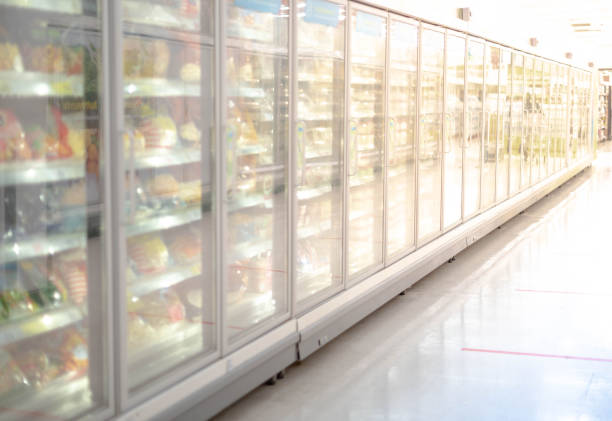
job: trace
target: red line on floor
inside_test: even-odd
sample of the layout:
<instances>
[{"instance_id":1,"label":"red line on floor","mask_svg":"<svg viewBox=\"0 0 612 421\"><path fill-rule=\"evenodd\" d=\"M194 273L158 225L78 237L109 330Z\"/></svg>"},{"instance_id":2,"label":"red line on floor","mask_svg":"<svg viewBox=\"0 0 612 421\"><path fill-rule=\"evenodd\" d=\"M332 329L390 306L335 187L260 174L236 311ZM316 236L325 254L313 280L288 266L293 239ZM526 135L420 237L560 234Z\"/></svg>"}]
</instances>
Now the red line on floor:
<instances>
[{"instance_id":1,"label":"red line on floor","mask_svg":"<svg viewBox=\"0 0 612 421\"><path fill-rule=\"evenodd\" d=\"M574 291L552 290L546 290L526 289L515 289L515 291L520 292L546 293L553 294L581 295L602 296L611 296L612 294L602 294L586 292Z\"/></svg>"},{"instance_id":2,"label":"red line on floor","mask_svg":"<svg viewBox=\"0 0 612 421\"><path fill-rule=\"evenodd\" d=\"M486 353L501 354L511 355L526 356L537 357L562 359L581 360L587 361L606 362L612 363L612 359L600 358L587 357L575 356L552 354L535 353L525 352L510 351L500 350L484 349L476 348L465 348L465 347L460 350L465 351Z\"/></svg>"}]
</instances>

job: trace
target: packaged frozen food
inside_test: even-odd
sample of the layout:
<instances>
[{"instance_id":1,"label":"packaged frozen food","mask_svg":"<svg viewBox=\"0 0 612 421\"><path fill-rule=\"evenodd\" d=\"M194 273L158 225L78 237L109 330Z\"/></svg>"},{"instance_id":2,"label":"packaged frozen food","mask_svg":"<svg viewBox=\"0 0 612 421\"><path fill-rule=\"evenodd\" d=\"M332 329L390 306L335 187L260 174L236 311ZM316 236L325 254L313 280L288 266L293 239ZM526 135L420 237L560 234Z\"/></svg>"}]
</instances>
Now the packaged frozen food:
<instances>
[{"instance_id":1,"label":"packaged frozen food","mask_svg":"<svg viewBox=\"0 0 612 421\"><path fill-rule=\"evenodd\" d=\"M62 370L65 373L77 374L82 373L87 369L89 360L88 355L88 347L86 341L76 328L66 329L59 347L56 352L59 351L57 358L61 359L63 365Z\"/></svg>"},{"instance_id":2,"label":"packaged frozen food","mask_svg":"<svg viewBox=\"0 0 612 421\"><path fill-rule=\"evenodd\" d=\"M64 47L64 55L66 71L68 75L83 74L84 48L80 46L73 46L71 47Z\"/></svg>"},{"instance_id":3,"label":"packaged frozen food","mask_svg":"<svg viewBox=\"0 0 612 421\"><path fill-rule=\"evenodd\" d=\"M150 78L155 77L159 78L166 77L167 72L170 61L170 50L166 41L162 40L156 40L152 41L135 38L126 38L123 45L124 57L124 76L134 78Z\"/></svg>"},{"instance_id":4,"label":"packaged frozen food","mask_svg":"<svg viewBox=\"0 0 612 421\"><path fill-rule=\"evenodd\" d=\"M168 266L169 254L165 244L159 236L154 234L147 234L140 236L132 237L128 239L128 255L138 272L145 274L156 273L163 271Z\"/></svg>"},{"instance_id":5,"label":"packaged frozen food","mask_svg":"<svg viewBox=\"0 0 612 421\"><path fill-rule=\"evenodd\" d=\"M196 82L200 81L201 73L200 66L194 63L186 63L181 67L180 72L180 76L183 81L188 82Z\"/></svg>"},{"instance_id":6,"label":"packaged frozen food","mask_svg":"<svg viewBox=\"0 0 612 421\"><path fill-rule=\"evenodd\" d=\"M187 264L197 262L201 254L201 241L199 236L195 233L187 229L182 229L169 234L167 243L172 257L177 264Z\"/></svg>"},{"instance_id":7,"label":"packaged frozen food","mask_svg":"<svg viewBox=\"0 0 612 421\"><path fill-rule=\"evenodd\" d=\"M26 50L26 54L28 58L28 67L31 71L49 73L63 73L65 70L64 55L63 48L49 43L42 46L28 46Z\"/></svg>"},{"instance_id":8,"label":"packaged frozen food","mask_svg":"<svg viewBox=\"0 0 612 421\"><path fill-rule=\"evenodd\" d=\"M67 258L63 258L61 266L61 272L62 278L68 289L71 301L76 304L79 305L83 304L87 296L88 286L86 260L71 260Z\"/></svg>"},{"instance_id":9,"label":"packaged frozen food","mask_svg":"<svg viewBox=\"0 0 612 421\"><path fill-rule=\"evenodd\" d=\"M139 301L141 310L136 310L146 322L155 328L166 326L181 321L185 319L185 309L177 293L171 289L163 289L141 298Z\"/></svg>"},{"instance_id":10,"label":"packaged frozen food","mask_svg":"<svg viewBox=\"0 0 612 421\"><path fill-rule=\"evenodd\" d=\"M187 204L196 204L201 202L202 198L202 189L201 182L198 180L186 183L182 183L178 192L178 197Z\"/></svg>"},{"instance_id":11,"label":"packaged frozen food","mask_svg":"<svg viewBox=\"0 0 612 421\"><path fill-rule=\"evenodd\" d=\"M174 177L170 174L160 174L155 177L149 182L148 189L151 195L159 197L171 197L176 195L179 191L180 185Z\"/></svg>"},{"instance_id":12,"label":"packaged frozen food","mask_svg":"<svg viewBox=\"0 0 612 421\"><path fill-rule=\"evenodd\" d=\"M12 320L32 314L38 311L38 307L34 301L29 296L27 292L22 289L16 288L8 289L0 291L0 320Z\"/></svg>"},{"instance_id":13,"label":"packaged frozen food","mask_svg":"<svg viewBox=\"0 0 612 421\"><path fill-rule=\"evenodd\" d=\"M128 338L128 346L132 349L142 348L147 346L157 338L157 334L154 328L139 315L134 312L130 312L127 328L128 332L127 336Z\"/></svg>"},{"instance_id":14,"label":"packaged frozen food","mask_svg":"<svg viewBox=\"0 0 612 421\"><path fill-rule=\"evenodd\" d=\"M146 144L145 139L143 135L140 131L135 129L136 130L130 130L123 135L124 149L124 154L128 157L131 152L133 147L133 152L135 155L140 153L144 151Z\"/></svg>"},{"instance_id":15,"label":"packaged frozen food","mask_svg":"<svg viewBox=\"0 0 612 421\"><path fill-rule=\"evenodd\" d=\"M166 115L158 115L144 120L139 130L143 135L145 139L147 148L171 148L175 146L178 140L176 125L170 117Z\"/></svg>"},{"instance_id":16,"label":"packaged frozen food","mask_svg":"<svg viewBox=\"0 0 612 421\"><path fill-rule=\"evenodd\" d=\"M8 351L0 348L0 397L11 391L14 391L20 388L29 386L29 382Z\"/></svg>"},{"instance_id":17,"label":"packaged frozen food","mask_svg":"<svg viewBox=\"0 0 612 421\"><path fill-rule=\"evenodd\" d=\"M31 159L32 152L26 140L25 132L15 114L7 109L0 109L0 162Z\"/></svg>"},{"instance_id":18,"label":"packaged frozen food","mask_svg":"<svg viewBox=\"0 0 612 421\"><path fill-rule=\"evenodd\" d=\"M9 70L16 71L23 71L23 65L21 55L18 47L16 44L5 42L0 44L0 70L5 71Z\"/></svg>"},{"instance_id":19,"label":"packaged frozen food","mask_svg":"<svg viewBox=\"0 0 612 421\"><path fill-rule=\"evenodd\" d=\"M142 56L143 52L140 39L136 38L125 38L123 42L123 49L124 57L123 61L124 65L124 77L141 77Z\"/></svg>"},{"instance_id":20,"label":"packaged frozen food","mask_svg":"<svg viewBox=\"0 0 612 421\"><path fill-rule=\"evenodd\" d=\"M62 112L56 107L52 106L48 108L48 120L50 122L49 132L50 136L47 136L46 156L48 160L61 159L67 158L73 156L73 151L68 142L68 138L70 130L63 120Z\"/></svg>"},{"instance_id":21,"label":"packaged frozen food","mask_svg":"<svg viewBox=\"0 0 612 421\"><path fill-rule=\"evenodd\" d=\"M191 121L181 126L179 131L181 138L189 144L189 146L195 147L199 145L201 137L201 131L197 127L193 121Z\"/></svg>"},{"instance_id":22,"label":"packaged frozen food","mask_svg":"<svg viewBox=\"0 0 612 421\"><path fill-rule=\"evenodd\" d=\"M33 346L28 349L21 350L13 354L17 364L28 380L30 384L38 388L42 387L47 383L57 377L61 374L61 367L59 361L52 359L38 346Z\"/></svg>"}]
</instances>

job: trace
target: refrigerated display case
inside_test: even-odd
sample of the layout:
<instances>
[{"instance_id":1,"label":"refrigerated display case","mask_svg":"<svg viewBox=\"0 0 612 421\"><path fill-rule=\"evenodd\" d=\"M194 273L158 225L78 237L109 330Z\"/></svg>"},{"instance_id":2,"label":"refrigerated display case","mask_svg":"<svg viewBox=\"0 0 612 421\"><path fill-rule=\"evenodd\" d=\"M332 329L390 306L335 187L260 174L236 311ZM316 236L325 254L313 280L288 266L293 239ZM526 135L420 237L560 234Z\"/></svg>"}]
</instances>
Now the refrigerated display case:
<instances>
[{"instance_id":1,"label":"refrigerated display case","mask_svg":"<svg viewBox=\"0 0 612 421\"><path fill-rule=\"evenodd\" d=\"M107 201L103 189L105 174L103 163L104 152L102 111L105 98L102 91L102 15L97 1L49 2L0 1L0 252L0 420L25 419L68 419L105 414L111 398L106 368L109 363L107 298L109 293L106 268L105 208Z\"/></svg>"},{"instance_id":2,"label":"refrigerated display case","mask_svg":"<svg viewBox=\"0 0 612 421\"><path fill-rule=\"evenodd\" d=\"M297 212L296 291L298 306L302 307L317 301L342 287L343 283L343 256L342 252L345 109L345 28L346 6L322 0L308 0L300 11L297 29L298 34L297 59L297 116L294 128L297 148L296 183Z\"/></svg>"},{"instance_id":3,"label":"refrigerated display case","mask_svg":"<svg viewBox=\"0 0 612 421\"><path fill-rule=\"evenodd\" d=\"M348 153L348 275L351 281L355 281L383 264L383 169L385 153L385 80L387 25L386 15L352 4L350 15L350 79Z\"/></svg>"},{"instance_id":4,"label":"refrigerated display case","mask_svg":"<svg viewBox=\"0 0 612 421\"><path fill-rule=\"evenodd\" d=\"M422 25L421 36L421 72L418 159L418 197L417 201L418 211L418 242L423 243L430 240L441 232L442 160L442 146L444 103L444 74L445 34L437 28Z\"/></svg>"},{"instance_id":5,"label":"refrigerated display case","mask_svg":"<svg viewBox=\"0 0 612 421\"><path fill-rule=\"evenodd\" d=\"M389 35L388 105L387 132L387 170L386 221L387 238L386 251L387 262L405 254L415 246L415 215L414 211L416 171L415 163L416 145L417 79L418 53L418 25L413 21L403 19L392 15L390 20Z\"/></svg>"},{"instance_id":6,"label":"refrigerated display case","mask_svg":"<svg viewBox=\"0 0 612 421\"><path fill-rule=\"evenodd\" d=\"M444 142L444 168L443 225L446 230L461 221L462 215L463 165L464 120L465 96L465 62L466 38L462 36L448 33L446 41L446 100Z\"/></svg>"},{"instance_id":7,"label":"refrigerated display case","mask_svg":"<svg viewBox=\"0 0 612 421\"><path fill-rule=\"evenodd\" d=\"M228 320L226 330L231 345L276 318L283 318L288 312L289 304L287 243L288 211L287 197L289 118L289 9L287 1L257 3L241 0L234 0L226 5L227 32L224 83L224 104L227 130L225 134L225 207L223 216L226 220L225 250L226 274L224 289L225 314Z\"/></svg>"},{"instance_id":8,"label":"refrigerated display case","mask_svg":"<svg viewBox=\"0 0 612 421\"><path fill-rule=\"evenodd\" d=\"M212 22L208 20L209 2L198 2L182 9L177 2L148 2L124 0L122 6L124 23L123 52L123 90L125 135L117 140L122 150L125 170L124 207L126 313L123 317L126 325L127 385L131 394L137 392L139 388L171 372L173 368L197 357L209 355L217 349L217 324L215 312L214 220L212 163L215 159L212 146L214 74Z\"/></svg>"},{"instance_id":9,"label":"refrigerated display case","mask_svg":"<svg viewBox=\"0 0 612 421\"><path fill-rule=\"evenodd\" d=\"M523 122L525 118L524 103L524 55L512 52L512 84L511 89L512 93L511 116L511 138L510 161L510 195L514 194L520 190L524 147L523 142L524 131Z\"/></svg>"},{"instance_id":10,"label":"refrigerated display case","mask_svg":"<svg viewBox=\"0 0 612 421\"><path fill-rule=\"evenodd\" d=\"M511 52L505 49L501 49L500 62L499 95L499 115L498 132L497 155L496 188L496 201L498 202L506 199L509 194L510 172L511 136L512 122L511 118L512 104L512 69Z\"/></svg>"},{"instance_id":11,"label":"refrigerated display case","mask_svg":"<svg viewBox=\"0 0 612 421\"><path fill-rule=\"evenodd\" d=\"M590 72L555 63L533 82L533 56L526 81L521 52L385 10L341 0L120 0L0 0L0 416L0 420L59 419L203 419L211 417L249 390L312 353L492 229L566 181L589 164ZM517 196L522 172L529 177L529 155L545 148L529 143L538 104L546 120L538 129L553 131L548 153L555 158L556 175ZM507 199L505 205L481 208L481 187L484 204ZM468 225L461 222L479 213Z\"/></svg>"},{"instance_id":12,"label":"refrigerated display case","mask_svg":"<svg viewBox=\"0 0 612 421\"><path fill-rule=\"evenodd\" d=\"M485 55L484 46L482 42L471 39L468 40L467 71L467 80L466 131L464 169L464 189L463 193L464 209L464 218L469 218L480 210L481 202L481 177L483 138L484 88L484 77Z\"/></svg>"},{"instance_id":13,"label":"refrigerated display case","mask_svg":"<svg viewBox=\"0 0 612 421\"><path fill-rule=\"evenodd\" d=\"M498 105L500 69L500 49L495 46L487 44L486 47L485 90L485 108L483 148L482 184L481 188L482 208L487 208L495 203L496 175L497 151L497 141L499 118Z\"/></svg>"}]
</instances>

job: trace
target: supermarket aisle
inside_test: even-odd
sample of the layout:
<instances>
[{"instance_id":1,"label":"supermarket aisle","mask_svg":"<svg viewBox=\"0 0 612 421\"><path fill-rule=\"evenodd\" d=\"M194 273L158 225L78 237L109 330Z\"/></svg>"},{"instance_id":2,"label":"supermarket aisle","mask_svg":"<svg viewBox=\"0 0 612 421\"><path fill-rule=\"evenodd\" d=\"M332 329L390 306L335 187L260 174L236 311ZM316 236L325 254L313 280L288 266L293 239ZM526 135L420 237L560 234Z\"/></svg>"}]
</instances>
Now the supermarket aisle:
<instances>
[{"instance_id":1,"label":"supermarket aisle","mask_svg":"<svg viewBox=\"0 0 612 421\"><path fill-rule=\"evenodd\" d=\"M612 277L609 270L612 257L612 154L609 144L590 169L458 256L455 262L445 265L302 363L289 369L286 378L273 386L263 386L220 415L218 420L472 420L612 420Z\"/></svg>"}]
</instances>

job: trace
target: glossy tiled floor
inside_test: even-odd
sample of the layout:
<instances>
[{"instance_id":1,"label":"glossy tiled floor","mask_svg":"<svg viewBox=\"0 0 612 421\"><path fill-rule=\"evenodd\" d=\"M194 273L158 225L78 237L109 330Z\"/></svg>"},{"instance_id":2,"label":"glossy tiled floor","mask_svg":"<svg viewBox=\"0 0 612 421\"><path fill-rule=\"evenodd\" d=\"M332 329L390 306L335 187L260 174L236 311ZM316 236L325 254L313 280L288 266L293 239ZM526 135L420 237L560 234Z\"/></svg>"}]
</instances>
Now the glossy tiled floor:
<instances>
[{"instance_id":1,"label":"glossy tiled floor","mask_svg":"<svg viewBox=\"0 0 612 421\"><path fill-rule=\"evenodd\" d=\"M262 386L220 415L219 420L546 420L612 420L612 152L599 152L599 158L590 169L458 256L455 262L443 266L302 363L288 369L286 378L273 386Z\"/></svg>"}]
</instances>

